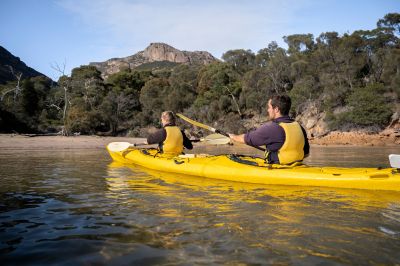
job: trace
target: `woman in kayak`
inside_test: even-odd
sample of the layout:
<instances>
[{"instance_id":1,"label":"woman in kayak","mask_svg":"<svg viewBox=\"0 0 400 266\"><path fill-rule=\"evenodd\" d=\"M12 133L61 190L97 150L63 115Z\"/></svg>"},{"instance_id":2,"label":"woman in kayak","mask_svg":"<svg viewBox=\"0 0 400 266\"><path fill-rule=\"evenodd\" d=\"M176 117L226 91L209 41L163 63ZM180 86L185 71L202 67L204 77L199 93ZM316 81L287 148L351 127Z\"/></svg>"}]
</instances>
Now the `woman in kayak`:
<instances>
[{"instance_id":1,"label":"woman in kayak","mask_svg":"<svg viewBox=\"0 0 400 266\"><path fill-rule=\"evenodd\" d=\"M148 144L159 144L159 149L161 153L174 156L177 155L182 154L184 148L190 149L194 148L191 142L185 134L180 128L176 126L176 119L174 113L171 111L164 111L161 116L161 121L163 128L148 136L147 141Z\"/></svg>"},{"instance_id":2,"label":"woman in kayak","mask_svg":"<svg viewBox=\"0 0 400 266\"><path fill-rule=\"evenodd\" d=\"M268 163L283 164L290 164L302 160L309 155L309 151L310 147L308 141L306 132L300 124L289 117L289 113L291 106L291 100L289 96L285 95L275 95L270 98L268 102L267 109L270 121L253 131L240 135L229 134L230 138L234 141L256 147L266 145L266 150L265 157Z\"/></svg>"}]
</instances>

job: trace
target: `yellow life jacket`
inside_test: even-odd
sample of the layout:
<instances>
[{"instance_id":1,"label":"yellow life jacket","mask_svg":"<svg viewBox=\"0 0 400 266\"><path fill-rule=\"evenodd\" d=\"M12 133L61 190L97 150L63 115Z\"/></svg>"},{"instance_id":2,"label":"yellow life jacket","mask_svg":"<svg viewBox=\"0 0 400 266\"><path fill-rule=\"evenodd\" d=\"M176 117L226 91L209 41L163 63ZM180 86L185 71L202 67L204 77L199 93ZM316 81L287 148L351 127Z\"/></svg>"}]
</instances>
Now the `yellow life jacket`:
<instances>
[{"instance_id":1,"label":"yellow life jacket","mask_svg":"<svg viewBox=\"0 0 400 266\"><path fill-rule=\"evenodd\" d=\"M304 158L304 149L305 141L303 133L300 125L298 122L284 123L278 123L284 130L286 136L285 141L282 147L278 151L278 158L280 164L289 164L293 163L297 161L302 161Z\"/></svg>"},{"instance_id":2,"label":"yellow life jacket","mask_svg":"<svg viewBox=\"0 0 400 266\"><path fill-rule=\"evenodd\" d=\"M166 131L166 138L164 142L163 143L163 153L169 155L177 155L182 154L184 146L183 145L183 136L181 130L176 126L167 126L164 128Z\"/></svg>"}]
</instances>

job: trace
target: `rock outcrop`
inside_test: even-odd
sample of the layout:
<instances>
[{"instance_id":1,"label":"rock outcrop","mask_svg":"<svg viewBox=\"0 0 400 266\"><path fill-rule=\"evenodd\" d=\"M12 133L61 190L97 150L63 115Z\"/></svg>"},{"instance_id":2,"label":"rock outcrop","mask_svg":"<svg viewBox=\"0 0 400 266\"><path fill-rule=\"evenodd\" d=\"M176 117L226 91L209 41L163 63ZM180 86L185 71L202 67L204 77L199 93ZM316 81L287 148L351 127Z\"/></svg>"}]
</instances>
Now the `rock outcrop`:
<instances>
[{"instance_id":1,"label":"rock outcrop","mask_svg":"<svg viewBox=\"0 0 400 266\"><path fill-rule=\"evenodd\" d=\"M113 58L103 62L93 62L89 64L95 66L102 74L103 78L106 78L110 75L116 73L125 68L133 69L147 63L167 61L167 62L187 64L208 64L218 60L209 53L205 51L196 51L192 52L186 51L181 51L171 46L164 43L151 43L145 50L124 58Z\"/></svg>"},{"instance_id":2,"label":"rock outcrop","mask_svg":"<svg viewBox=\"0 0 400 266\"><path fill-rule=\"evenodd\" d=\"M307 132L310 143L320 145L347 145L370 146L400 145L400 116L398 112L395 112L392 117L390 125L380 132L369 132L366 130L354 130L350 132L332 131L329 128L325 120L326 115L325 112L320 112L314 103L309 103L300 115L295 118L303 125ZM335 110L340 111L344 110Z\"/></svg>"},{"instance_id":3,"label":"rock outcrop","mask_svg":"<svg viewBox=\"0 0 400 266\"><path fill-rule=\"evenodd\" d=\"M321 137L329 133L329 129L327 124L325 121L325 116L326 116L325 112L320 112L314 103L308 105L304 111L298 116L296 118L303 126L306 130L309 137L311 138L318 137L316 138Z\"/></svg>"}]
</instances>

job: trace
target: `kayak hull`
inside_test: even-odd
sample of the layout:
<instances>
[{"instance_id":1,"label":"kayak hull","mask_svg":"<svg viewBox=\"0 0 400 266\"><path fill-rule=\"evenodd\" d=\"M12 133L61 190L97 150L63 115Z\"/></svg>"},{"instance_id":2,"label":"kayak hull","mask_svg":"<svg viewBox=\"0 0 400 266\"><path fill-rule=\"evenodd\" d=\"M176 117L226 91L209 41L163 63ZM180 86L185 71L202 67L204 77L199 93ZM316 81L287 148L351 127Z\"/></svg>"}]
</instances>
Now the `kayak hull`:
<instances>
[{"instance_id":1,"label":"kayak hull","mask_svg":"<svg viewBox=\"0 0 400 266\"><path fill-rule=\"evenodd\" d=\"M349 168L327 167L313 167L302 164L298 164L291 166L273 165L267 164L260 158L256 158L247 156L227 155L195 155L191 154L182 156L172 157L166 157L157 153L156 149L142 149L132 148L122 151L114 151L107 148L113 160L124 163L139 165L154 170L210 178L232 181L260 184L283 185L312 186L360 189L400 191L400 173L399 169L391 168Z\"/></svg>"}]
</instances>

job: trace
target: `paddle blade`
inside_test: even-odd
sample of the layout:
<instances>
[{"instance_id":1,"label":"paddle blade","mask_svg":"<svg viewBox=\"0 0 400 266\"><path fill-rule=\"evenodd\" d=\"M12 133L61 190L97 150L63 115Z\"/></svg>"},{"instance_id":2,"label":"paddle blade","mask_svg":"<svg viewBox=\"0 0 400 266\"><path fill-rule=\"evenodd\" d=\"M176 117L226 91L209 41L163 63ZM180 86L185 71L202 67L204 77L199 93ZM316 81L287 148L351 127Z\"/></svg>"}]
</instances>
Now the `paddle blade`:
<instances>
[{"instance_id":1,"label":"paddle blade","mask_svg":"<svg viewBox=\"0 0 400 266\"><path fill-rule=\"evenodd\" d=\"M389 156L389 160L391 167L395 168L399 168L400 170L400 155L396 154L390 154Z\"/></svg>"},{"instance_id":2,"label":"paddle blade","mask_svg":"<svg viewBox=\"0 0 400 266\"><path fill-rule=\"evenodd\" d=\"M212 134L207 136L201 140L207 143L207 144L218 145L222 145L230 143L230 138L227 137L223 135L219 134Z\"/></svg>"},{"instance_id":3,"label":"paddle blade","mask_svg":"<svg viewBox=\"0 0 400 266\"><path fill-rule=\"evenodd\" d=\"M128 142L112 142L108 144L107 149L114 152L118 152L123 151L129 148L134 146L135 145Z\"/></svg>"}]
</instances>

